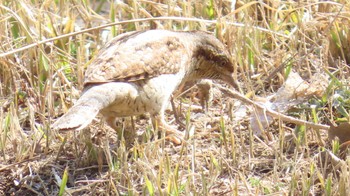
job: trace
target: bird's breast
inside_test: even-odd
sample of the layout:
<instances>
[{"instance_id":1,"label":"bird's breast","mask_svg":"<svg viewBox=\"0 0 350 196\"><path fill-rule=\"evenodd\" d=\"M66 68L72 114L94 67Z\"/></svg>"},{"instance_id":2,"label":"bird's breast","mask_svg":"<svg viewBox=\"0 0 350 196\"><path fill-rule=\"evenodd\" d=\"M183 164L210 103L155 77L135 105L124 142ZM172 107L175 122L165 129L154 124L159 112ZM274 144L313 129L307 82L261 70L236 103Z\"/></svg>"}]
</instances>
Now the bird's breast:
<instances>
[{"instance_id":1,"label":"bird's breast","mask_svg":"<svg viewBox=\"0 0 350 196\"><path fill-rule=\"evenodd\" d=\"M164 109L171 95L176 88L181 82L183 78L183 74L179 73L175 74L166 74L155 77L150 79L137 81L133 82L113 82L104 84L106 89L114 89L115 95L115 99L106 107L100 111L104 116L109 117L121 117L137 115L145 113L149 113L154 114L159 112Z\"/></svg>"}]
</instances>

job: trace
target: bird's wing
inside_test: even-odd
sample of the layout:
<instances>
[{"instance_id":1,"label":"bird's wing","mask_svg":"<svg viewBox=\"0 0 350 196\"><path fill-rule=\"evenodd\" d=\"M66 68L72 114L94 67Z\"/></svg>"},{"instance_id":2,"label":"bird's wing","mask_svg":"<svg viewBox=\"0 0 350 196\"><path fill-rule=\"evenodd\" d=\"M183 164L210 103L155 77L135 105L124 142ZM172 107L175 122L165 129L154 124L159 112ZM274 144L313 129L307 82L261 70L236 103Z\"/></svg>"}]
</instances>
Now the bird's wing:
<instances>
[{"instance_id":1,"label":"bird's wing","mask_svg":"<svg viewBox=\"0 0 350 196\"><path fill-rule=\"evenodd\" d=\"M189 55L187 54L184 39L180 38L184 34L168 31L147 31L145 32L139 31L118 36L112 40L103 48L100 51L96 58L90 64L85 74L85 84L110 82L111 81L135 81L154 77L161 74L169 74L178 72L182 64L187 60Z\"/></svg>"}]
</instances>

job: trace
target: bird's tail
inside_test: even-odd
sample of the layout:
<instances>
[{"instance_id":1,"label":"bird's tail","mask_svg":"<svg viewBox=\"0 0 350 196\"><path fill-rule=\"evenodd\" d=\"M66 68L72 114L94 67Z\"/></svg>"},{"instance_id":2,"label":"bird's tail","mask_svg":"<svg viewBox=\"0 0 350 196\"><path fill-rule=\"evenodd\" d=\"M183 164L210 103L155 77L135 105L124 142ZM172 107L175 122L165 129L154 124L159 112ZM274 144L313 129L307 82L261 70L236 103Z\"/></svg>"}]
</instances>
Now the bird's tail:
<instances>
[{"instance_id":1,"label":"bird's tail","mask_svg":"<svg viewBox=\"0 0 350 196\"><path fill-rule=\"evenodd\" d=\"M77 102L73 107L69 109L69 111L57 120L52 126L53 129L62 130L69 130L71 129L80 130L84 128L89 125L99 112L102 109L107 106L114 101L115 97L109 88L100 88L104 85L98 85L90 88L85 91Z\"/></svg>"},{"instance_id":2,"label":"bird's tail","mask_svg":"<svg viewBox=\"0 0 350 196\"><path fill-rule=\"evenodd\" d=\"M64 130L74 129L79 130L84 128L92 122L92 121L98 113L100 109L87 103L81 103L75 105L71 108L70 108L68 112L58 119L52 126L53 129Z\"/></svg>"}]
</instances>

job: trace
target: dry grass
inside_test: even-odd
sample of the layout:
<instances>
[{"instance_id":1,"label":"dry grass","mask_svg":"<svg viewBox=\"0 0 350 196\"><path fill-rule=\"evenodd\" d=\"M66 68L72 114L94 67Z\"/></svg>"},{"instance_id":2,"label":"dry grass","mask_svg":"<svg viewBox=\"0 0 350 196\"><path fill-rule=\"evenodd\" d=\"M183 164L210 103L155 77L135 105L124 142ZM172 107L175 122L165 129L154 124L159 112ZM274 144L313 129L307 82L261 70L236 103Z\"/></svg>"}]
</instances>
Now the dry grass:
<instances>
[{"instance_id":1,"label":"dry grass","mask_svg":"<svg viewBox=\"0 0 350 196\"><path fill-rule=\"evenodd\" d=\"M320 97L315 97L295 107L289 114L301 119L326 124L330 121L348 120L349 92L350 37L349 26L350 1L340 0L336 3L329 1L273 1L267 0L256 2L242 0L233 5L229 0L183 1L150 1L146 0L106 1L21 0L17 1L5 0L0 3L0 105L0 195L58 195L284 195L347 195L350 191L350 162L346 155L340 156L337 143L328 141L327 132L321 130L321 138L327 142L323 147L317 139L317 130L276 120L269 128L270 136L260 138L253 135L247 115L237 120L231 114L237 112L237 102L214 88L214 98L207 113L200 109L195 89L176 99L175 103L186 126L185 130L191 137L178 147L154 136L148 116L134 117L137 133L131 131L129 118L120 121L121 131L115 132L101 122L96 122L86 130L79 132L57 132L49 129L55 119L67 110L78 96L82 86L84 69L100 46L114 36L128 31L158 28L178 30L204 30L214 32L230 49L237 64L237 79L241 82L242 92L248 96L255 95L266 97L282 86L289 70L293 69L306 80L316 73L327 73L331 78L328 88ZM101 28L99 26L115 22L136 19L145 19ZM168 121L175 125L172 109L167 112ZM158 20L146 19L152 17L164 17ZM35 46L20 49L30 44ZM81 31L93 27L91 31ZM57 37L69 33L73 35ZM336 156L329 160L328 155ZM51 38L55 40L43 41Z\"/></svg>"}]
</instances>

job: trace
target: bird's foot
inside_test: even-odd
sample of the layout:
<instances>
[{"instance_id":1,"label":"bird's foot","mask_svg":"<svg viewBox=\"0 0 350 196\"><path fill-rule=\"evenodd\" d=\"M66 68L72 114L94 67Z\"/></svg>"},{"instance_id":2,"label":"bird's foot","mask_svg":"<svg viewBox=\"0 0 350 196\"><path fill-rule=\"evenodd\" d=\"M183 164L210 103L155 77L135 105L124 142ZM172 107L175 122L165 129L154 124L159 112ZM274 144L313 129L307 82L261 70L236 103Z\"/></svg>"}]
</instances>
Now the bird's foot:
<instances>
[{"instance_id":1,"label":"bird's foot","mask_svg":"<svg viewBox=\"0 0 350 196\"><path fill-rule=\"evenodd\" d=\"M183 132L179 131L175 128L165 123L160 123L162 124L158 125L158 130L165 132L165 139L171 142L176 145L180 145L183 142L185 135Z\"/></svg>"}]
</instances>

